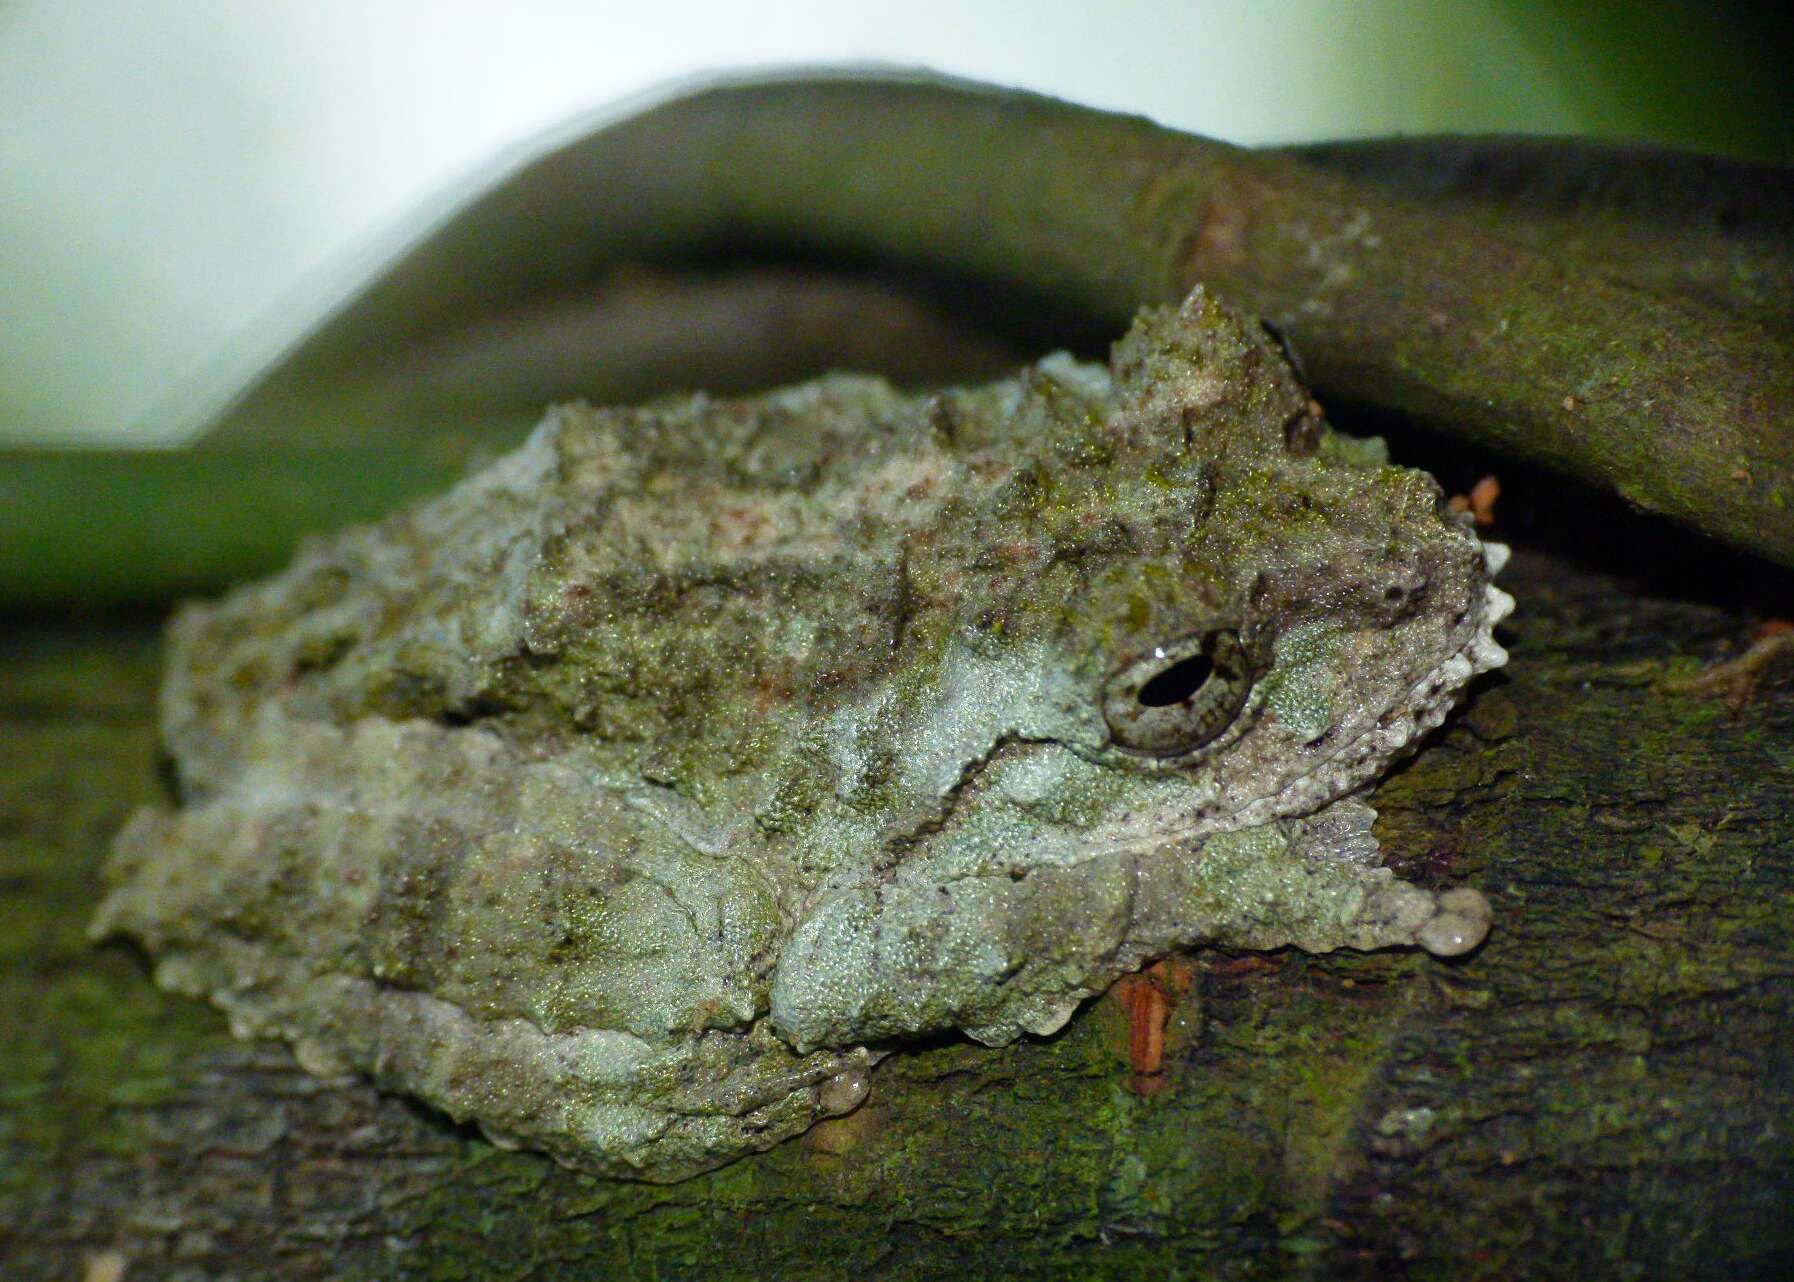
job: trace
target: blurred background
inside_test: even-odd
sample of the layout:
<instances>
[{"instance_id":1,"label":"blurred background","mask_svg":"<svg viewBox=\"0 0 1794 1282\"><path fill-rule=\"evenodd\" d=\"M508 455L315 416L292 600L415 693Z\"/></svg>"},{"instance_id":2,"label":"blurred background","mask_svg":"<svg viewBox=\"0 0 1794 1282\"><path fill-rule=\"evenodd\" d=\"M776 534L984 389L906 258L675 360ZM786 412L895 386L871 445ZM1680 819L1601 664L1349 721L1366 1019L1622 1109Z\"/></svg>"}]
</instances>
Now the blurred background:
<instances>
[{"instance_id":1,"label":"blurred background","mask_svg":"<svg viewBox=\"0 0 1794 1282\"><path fill-rule=\"evenodd\" d=\"M0 0L0 442L169 445L183 432L185 390L205 380L244 378L319 315L352 264L534 150L531 139L556 136L657 87L715 70L825 62L922 66L1150 116L1172 126L1247 144L1400 133L1505 131L1635 137L1765 159L1794 160L1794 48L1768 8L1726 3L1562 3L1551 0L1464 0L1428 6L1394 0L1289 0L1277 6L1221 0L1035 0L1034 4L801 2L766 5L438 0Z\"/></svg>"}]
</instances>

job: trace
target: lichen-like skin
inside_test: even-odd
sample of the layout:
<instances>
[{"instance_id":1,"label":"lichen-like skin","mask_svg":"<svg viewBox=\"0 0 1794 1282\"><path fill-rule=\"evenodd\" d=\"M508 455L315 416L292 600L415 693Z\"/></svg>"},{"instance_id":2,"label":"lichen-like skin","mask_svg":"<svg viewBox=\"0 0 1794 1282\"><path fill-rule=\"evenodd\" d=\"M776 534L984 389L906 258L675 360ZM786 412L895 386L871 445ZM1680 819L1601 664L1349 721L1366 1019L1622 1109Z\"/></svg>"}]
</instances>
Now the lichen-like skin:
<instances>
[{"instance_id":1,"label":"lichen-like skin","mask_svg":"<svg viewBox=\"0 0 1794 1282\"><path fill-rule=\"evenodd\" d=\"M1059 1028L1082 1000L1163 953L1199 944L1317 950L1417 944L1447 955L1475 946L1489 923L1481 895L1406 885L1381 866L1359 790L1443 717L1470 677L1504 661L1489 629L1512 603L1489 583L1501 555L1444 512L1433 480L1331 440L1282 358L1259 332L1198 292L1179 309L1146 313L1103 371L1058 356L991 388L906 398L879 381L841 376L747 401L688 398L638 410L557 409L523 448L431 503L307 547L283 575L177 616L162 710L183 806L137 814L117 841L94 931L139 937L164 985L216 1001L241 1035L286 1037L313 1072L361 1071L513 1141L598 1173L674 1180L776 1142L861 1102L874 1061L909 1037L959 1030L990 1044ZM1149 688L1155 664L1201 654Z\"/></svg>"}]
</instances>

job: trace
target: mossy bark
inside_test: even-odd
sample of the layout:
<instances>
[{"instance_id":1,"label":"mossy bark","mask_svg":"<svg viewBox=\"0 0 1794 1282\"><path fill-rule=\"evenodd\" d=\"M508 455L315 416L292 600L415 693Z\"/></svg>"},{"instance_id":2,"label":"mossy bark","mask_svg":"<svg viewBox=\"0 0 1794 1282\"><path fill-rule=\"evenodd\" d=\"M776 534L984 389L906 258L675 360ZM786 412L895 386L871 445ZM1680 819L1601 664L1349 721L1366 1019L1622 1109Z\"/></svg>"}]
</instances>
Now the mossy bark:
<instances>
[{"instance_id":1,"label":"mossy bark","mask_svg":"<svg viewBox=\"0 0 1794 1282\"><path fill-rule=\"evenodd\" d=\"M1403 195L1437 211L1571 264L1579 262L1654 293L1685 297L1789 334L1794 322L1794 168L1676 151L1646 144L1546 137L1445 135L1323 142L1280 149L1290 158Z\"/></svg>"},{"instance_id":2,"label":"mossy bark","mask_svg":"<svg viewBox=\"0 0 1794 1282\"><path fill-rule=\"evenodd\" d=\"M477 319L562 291L624 259L664 260L742 251L841 256L959 275L1027 291L1120 329L1139 306L1177 301L1197 282L1280 329L1302 356L1306 379L1329 405L1375 406L1584 479L1735 545L1794 566L1794 372L1787 329L1739 298L1774 298L1791 256L1779 218L1749 213L1737 230L1701 192L1702 176L1722 167L1615 162L1614 171L1694 189L1638 211L1605 196L1549 151L1520 163L1525 173L1568 175L1574 214L1535 216L1531 199L1498 200L1474 185L1462 199L1413 201L1388 155L1323 168L1274 152L1256 152L1035 96L910 73L754 78L700 89L594 131L532 161L456 211L362 286L218 423L227 440L290 401L354 383ZM1788 180L1773 167L1741 166L1726 180L1771 202ZM1640 273L1628 260L1651 251L1688 268ZM1751 272L1745 285L1697 289L1689 278Z\"/></svg>"},{"instance_id":3,"label":"mossy bark","mask_svg":"<svg viewBox=\"0 0 1794 1282\"><path fill-rule=\"evenodd\" d=\"M12 621L0 640L0 1254L7 1279L91 1277L123 1264L125 1277L405 1278L1280 1277L1782 1277L1794 1262L1794 697L1772 672L1737 701L1673 684L1746 643L1744 615L1695 598L1686 584L1755 569L1688 540L1662 554L1640 520L1613 538L1654 583L1523 547L1504 579L1523 603L1511 626L1513 662L1376 795L1386 849L1408 876L1480 886L1496 905L1496 930L1480 952L1451 965L1413 954L1198 954L1192 993L1173 1013L1162 1093L1132 1092L1126 1015L1113 997L1095 1000L1058 1036L994 1050L956 1041L909 1049L880 1065L868 1106L779 1149L674 1187L604 1182L491 1146L404 1100L305 1077L282 1045L236 1043L214 1011L153 989L137 953L85 940L101 853L129 809L158 795L153 621ZM1566 508L1562 495L1538 489L1538 508Z\"/></svg>"}]
</instances>

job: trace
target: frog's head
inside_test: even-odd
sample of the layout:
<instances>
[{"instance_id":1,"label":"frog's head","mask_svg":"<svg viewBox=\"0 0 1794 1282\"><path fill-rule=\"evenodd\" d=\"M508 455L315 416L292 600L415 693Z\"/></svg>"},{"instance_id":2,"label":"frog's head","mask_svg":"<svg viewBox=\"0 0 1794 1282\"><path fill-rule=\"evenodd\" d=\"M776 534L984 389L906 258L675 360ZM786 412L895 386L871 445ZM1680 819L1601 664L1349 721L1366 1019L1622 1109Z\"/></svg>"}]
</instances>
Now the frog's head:
<instances>
[{"instance_id":1,"label":"frog's head","mask_svg":"<svg viewBox=\"0 0 1794 1282\"><path fill-rule=\"evenodd\" d=\"M1095 823L1114 839L1237 826L1311 811L1373 778L1442 718L1470 679L1506 660L1490 631L1512 604L1490 581L1507 550L1480 542L1426 474L1386 464L1380 445L1330 433L1274 341L1197 290L1180 308L1147 312L1115 350L1109 376L1056 357L1025 375L1009 441L985 446L991 483L969 507L964 531L944 545L969 550L912 569L926 589L953 599L954 670L936 686L955 692L951 721L959 735L983 722L961 753L994 762L997 742L1058 745L1099 770L1111 815Z\"/></svg>"},{"instance_id":2,"label":"frog's head","mask_svg":"<svg viewBox=\"0 0 1794 1282\"><path fill-rule=\"evenodd\" d=\"M1347 807L1299 826L1270 821L1309 816L1371 779L1441 719L1469 679L1505 660L1490 631L1512 603L1489 582L1505 551L1479 542L1425 474L1386 465L1378 447L1333 436L1267 336L1197 293L1178 310L1147 313L1116 350L1109 373L1054 358L1010 386L1000 413L947 416L952 496L907 541L905 630L888 678L823 725L845 806L816 808L806 849L863 853L838 858L805 904L771 990L774 1025L800 1048L956 1026L991 1043L1054 1029L1121 970L1195 941L1323 948L1411 943L1454 954L1480 941L1488 906L1473 890L1442 898L1370 868L1369 808Z\"/></svg>"}]
</instances>

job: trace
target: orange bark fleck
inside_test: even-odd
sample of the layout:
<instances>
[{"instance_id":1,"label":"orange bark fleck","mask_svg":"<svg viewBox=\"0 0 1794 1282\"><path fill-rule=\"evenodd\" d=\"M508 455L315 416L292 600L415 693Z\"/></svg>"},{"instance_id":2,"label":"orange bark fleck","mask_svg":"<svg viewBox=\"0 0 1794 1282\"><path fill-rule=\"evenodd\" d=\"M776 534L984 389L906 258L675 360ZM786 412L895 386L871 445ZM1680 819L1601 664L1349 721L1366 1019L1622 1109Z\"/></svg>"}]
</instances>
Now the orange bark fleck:
<instances>
[{"instance_id":1,"label":"orange bark fleck","mask_svg":"<svg viewBox=\"0 0 1794 1282\"><path fill-rule=\"evenodd\" d=\"M1111 990L1129 1015L1129 1055L1132 1072L1129 1089L1149 1098L1162 1091L1167 1084L1163 1069L1166 1028L1173 1005L1188 992L1194 977L1193 966L1184 959L1165 959L1139 973L1123 976Z\"/></svg>"},{"instance_id":2,"label":"orange bark fleck","mask_svg":"<svg viewBox=\"0 0 1794 1282\"><path fill-rule=\"evenodd\" d=\"M1475 483L1468 494L1453 496L1447 504L1452 512L1469 512L1477 525L1485 528L1495 522L1495 505L1501 494L1501 484L1495 475L1486 475Z\"/></svg>"}]
</instances>

